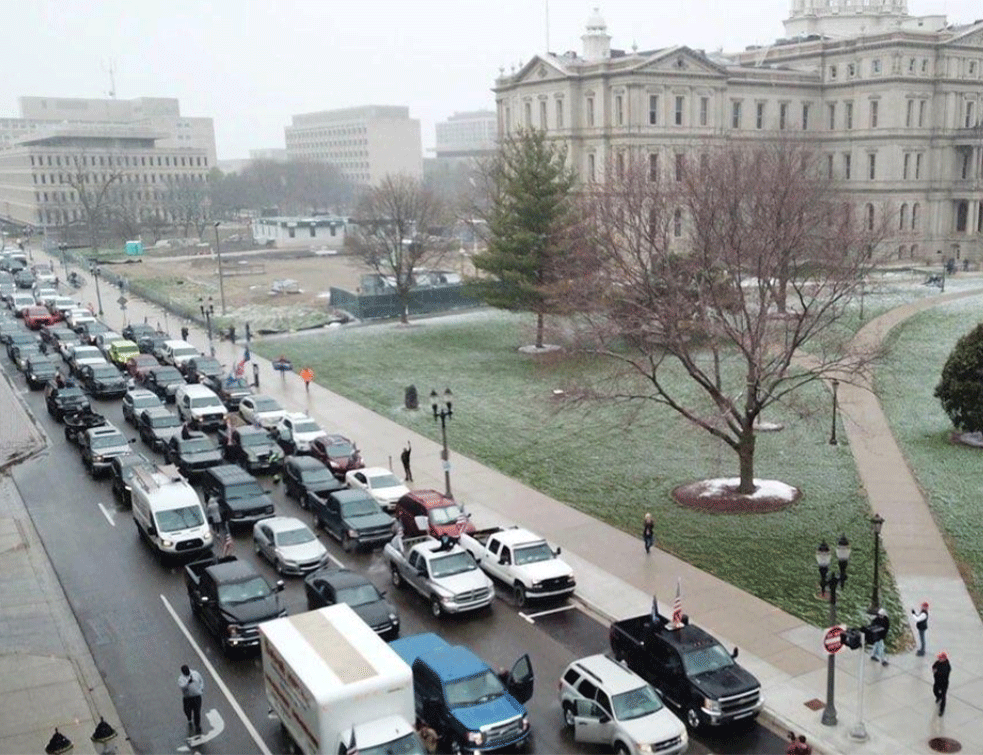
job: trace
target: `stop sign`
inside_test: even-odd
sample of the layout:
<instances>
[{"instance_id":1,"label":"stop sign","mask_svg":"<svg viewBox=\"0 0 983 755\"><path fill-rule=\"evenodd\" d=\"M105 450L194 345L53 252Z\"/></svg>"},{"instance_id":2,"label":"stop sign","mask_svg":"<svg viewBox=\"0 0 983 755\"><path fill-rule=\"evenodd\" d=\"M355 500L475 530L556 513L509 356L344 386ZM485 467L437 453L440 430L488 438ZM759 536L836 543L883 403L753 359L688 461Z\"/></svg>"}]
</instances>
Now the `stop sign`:
<instances>
[{"instance_id":1,"label":"stop sign","mask_svg":"<svg viewBox=\"0 0 983 755\"><path fill-rule=\"evenodd\" d=\"M829 654L836 654L843 648L843 634L846 628L841 625L837 625L826 630L823 639L824 650Z\"/></svg>"}]
</instances>

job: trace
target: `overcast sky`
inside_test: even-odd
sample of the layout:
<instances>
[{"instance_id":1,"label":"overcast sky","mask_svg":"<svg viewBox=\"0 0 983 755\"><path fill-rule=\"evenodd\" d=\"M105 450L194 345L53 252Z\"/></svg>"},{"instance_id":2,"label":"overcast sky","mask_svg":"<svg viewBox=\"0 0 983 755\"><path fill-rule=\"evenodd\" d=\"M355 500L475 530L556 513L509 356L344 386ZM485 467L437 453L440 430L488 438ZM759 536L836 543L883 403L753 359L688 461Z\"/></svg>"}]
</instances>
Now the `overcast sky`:
<instances>
[{"instance_id":1,"label":"overcast sky","mask_svg":"<svg viewBox=\"0 0 983 755\"><path fill-rule=\"evenodd\" d=\"M38 0L4 2L4 42L0 52L0 116L17 116L17 96L107 97L110 61L114 62L117 97L177 96L184 115L214 117L219 159L246 157L250 148L281 147L292 114L366 104L406 105L421 120L424 150L433 146L435 123L458 111L493 107L492 85L500 66L506 69L546 49L546 1L542 0L214 0L87 0L83 2ZM549 0L549 44L552 51L581 50L580 36L592 7L599 7L615 47L648 49L677 44L729 51L768 42L784 34L782 24L790 5L788 0ZM965 23L983 16L981 0L907 0L912 15L947 14L950 22Z\"/></svg>"}]
</instances>

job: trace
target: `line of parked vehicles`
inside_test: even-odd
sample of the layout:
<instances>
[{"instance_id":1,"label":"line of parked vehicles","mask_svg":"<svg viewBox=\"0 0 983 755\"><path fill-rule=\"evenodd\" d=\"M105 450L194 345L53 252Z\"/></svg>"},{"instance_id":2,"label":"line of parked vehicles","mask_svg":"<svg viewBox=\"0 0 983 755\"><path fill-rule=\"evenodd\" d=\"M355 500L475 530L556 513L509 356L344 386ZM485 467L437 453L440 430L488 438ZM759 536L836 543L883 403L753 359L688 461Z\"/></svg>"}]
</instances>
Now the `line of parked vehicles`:
<instances>
[{"instance_id":1,"label":"line of parked vehicles","mask_svg":"<svg viewBox=\"0 0 983 755\"><path fill-rule=\"evenodd\" d=\"M60 309L31 295L31 302L0 286L8 310L0 312L0 340L32 389L43 389L47 411L60 422L91 476L109 475L114 496L131 511L139 535L162 560L181 559L191 610L228 655L260 648L267 696L293 743L304 753L374 752L417 753L424 747L414 730L433 731L440 752L483 752L529 745L532 733L524 703L533 695L532 661L525 655L506 673L494 671L470 649L450 645L434 632L401 638L398 611L364 575L332 566L315 530L321 528L348 550L381 547L394 588L410 588L428 603L434 617L489 609L499 585L510 591L517 605L569 598L577 588L573 570L544 539L520 527L477 529L459 503L434 490L409 490L385 467L367 467L355 443L342 435L327 433L308 415L286 411L273 397L254 394L246 381L229 375L217 360L145 324L130 324L118 335L81 307ZM598 743L623 753L680 753L688 746L687 729L753 719L763 707L759 683L713 637L689 622L677 627L655 612L611 625L611 655L590 656L568 665L557 687L564 722L576 741ZM288 616L279 599L285 582L271 583L246 560L214 554L222 550L201 502L214 500L232 533L251 527L254 549L282 576L303 576L309 613ZM128 435L92 409L89 396L122 400L122 414L152 455L136 452ZM256 475L272 475L309 516L310 526L297 517L280 515ZM44 306L50 319L35 330L27 311Z\"/></svg>"}]
</instances>

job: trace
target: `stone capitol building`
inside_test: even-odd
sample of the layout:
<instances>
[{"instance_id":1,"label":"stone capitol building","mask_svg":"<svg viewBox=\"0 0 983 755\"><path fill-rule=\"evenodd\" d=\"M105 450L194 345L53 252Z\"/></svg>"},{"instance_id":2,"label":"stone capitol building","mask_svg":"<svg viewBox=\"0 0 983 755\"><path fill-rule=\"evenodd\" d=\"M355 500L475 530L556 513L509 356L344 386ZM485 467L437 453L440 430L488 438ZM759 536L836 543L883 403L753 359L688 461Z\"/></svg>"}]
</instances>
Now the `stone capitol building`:
<instances>
[{"instance_id":1,"label":"stone capitol building","mask_svg":"<svg viewBox=\"0 0 983 755\"><path fill-rule=\"evenodd\" d=\"M944 16L909 16L906 0L791 0L790 16L784 23L787 37L737 53L706 52L680 45L658 50L613 50L605 22L596 10L588 20L581 52L538 54L516 71L501 74L494 85L500 134L523 128L540 128L566 143L570 162L583 181L602 181L605 168L618 169L629 155L646 158L650 171L671 179L678 165L708 147L780 139L803 139L822 153L826 169L861 218L889 212L892 231L892 255L919 263L983 263L983 21L950 24Z\"/></svg>"}]
</instances>

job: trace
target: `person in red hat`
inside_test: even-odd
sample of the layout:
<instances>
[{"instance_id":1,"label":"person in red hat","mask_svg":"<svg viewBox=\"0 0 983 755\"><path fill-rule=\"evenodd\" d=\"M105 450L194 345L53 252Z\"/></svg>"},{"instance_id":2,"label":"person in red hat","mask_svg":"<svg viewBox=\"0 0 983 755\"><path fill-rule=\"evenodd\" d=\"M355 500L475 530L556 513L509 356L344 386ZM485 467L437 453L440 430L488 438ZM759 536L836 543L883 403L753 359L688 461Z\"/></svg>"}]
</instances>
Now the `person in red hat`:
<instances>
[{"instance_id":1,"label":"person in red hat","mask_svg":"<svg viewBox=\"0 0 983 755\"><path fill-rule=\"evenodd\" d=\"M951 670L951 666L946 651L938 653L937 658L932 667L933 675L933 691L936 702L939 706L939 716L944 715L946 703L946 698Z\"/></svg>"},{"instance_id":2,"label":"person in red hat","mask_svg":"<svg viewBox=\"0 0 983 755\"><path fill-rule=\"evenodd\" d=\"M912 608L911 611L915 621L915 625L918 632L919 640L919 648L916 653L917 656L924 656L926 652L925 634L928 627L928 620L929 602L922 602L919 612Z\"/></svg>"}]
</instances>

